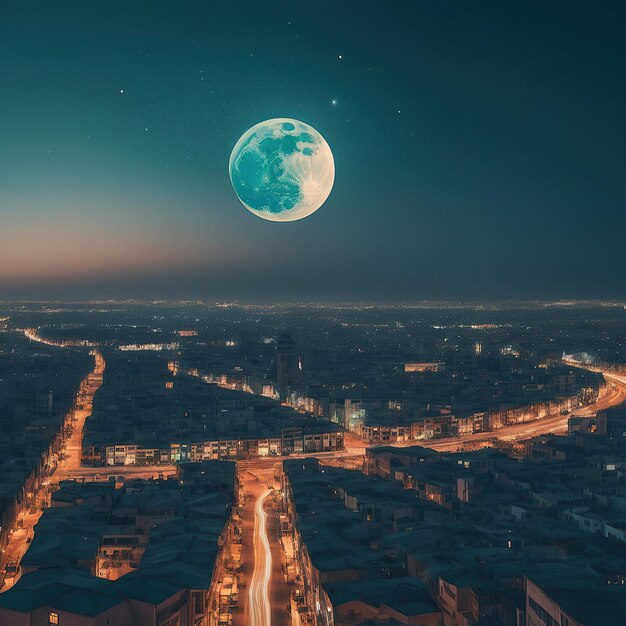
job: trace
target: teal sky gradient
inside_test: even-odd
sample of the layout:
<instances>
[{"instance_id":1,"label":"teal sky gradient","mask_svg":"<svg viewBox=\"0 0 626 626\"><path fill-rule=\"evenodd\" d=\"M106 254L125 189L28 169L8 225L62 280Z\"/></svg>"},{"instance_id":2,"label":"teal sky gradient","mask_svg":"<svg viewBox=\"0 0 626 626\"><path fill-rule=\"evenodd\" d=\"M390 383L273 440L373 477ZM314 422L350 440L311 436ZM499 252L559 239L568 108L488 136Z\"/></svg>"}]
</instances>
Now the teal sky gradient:
<instances>
[{"instance_id":1,"label":"teal sky gradient","mask_svg":"<svg viewBox=\"0 0 626 626\"><path fill-rule=\"evenodd\" d=\"M319 2L313 7L294 2L109 2L11 0L0 5L0 296L121 295L258 299L582 297L626 297L626 256L623 252L626 197L626 83L625 4L616 2L416 2ZM332 147L337 172L331 198L312 217L286 224L260 221L241 206L229 183L228 160L236 139L256 122L277 117L301 119L320 131Z\"/></svg>"}]
</instances>

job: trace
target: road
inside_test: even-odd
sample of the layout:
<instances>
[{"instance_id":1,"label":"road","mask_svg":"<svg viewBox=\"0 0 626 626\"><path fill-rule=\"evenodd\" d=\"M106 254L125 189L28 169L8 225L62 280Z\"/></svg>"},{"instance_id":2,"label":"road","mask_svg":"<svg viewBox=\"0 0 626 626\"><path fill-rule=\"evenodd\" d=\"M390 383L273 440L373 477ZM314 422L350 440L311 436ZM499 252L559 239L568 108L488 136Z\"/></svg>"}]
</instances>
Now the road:
<instances>
[{"instance_id":1,"label":"road","mask_svg":"<svg viewBox=\"0 0 626 626\"><path fill-rule=\"evenodd\" d=\"M428 440L414 440L403 442L393 442L389 445L400 447L420 445L444 452L457 451L466 445L475 446L485 445L494 439L511 440L527 439L539 435L551 433L559 434L567 431L568 418L572 415L584 415L608 408L626 401L626 377L608 373L604 376L615 386L606 395L593 404L578 409L566 415L555 414L531 421L504 427L494 431L470 434L462 436ZM176 469L175 465L153 465L149 466L87 467L77 467L67 473L67 477L87 481L102 480L113 474L123 475L127 478L148 478L162 474L166 476L175 474ZM340 451L300 454L282 458L293 459L315 457L323 462L355 468L360 467L367 447L355 434L345 432L345 449ZM277 457L265 457L263 458L237 461L241 468L257 468L262 465L271 466L277 462Z\"/></svg>"},{"instance_id":2,"label":"road","mask_svg":"<svg viewBox=\"0 0 626 626\"><path fill-rule=\"evenodd\" d=\"M254 510L255 517L254 540L254 548L255 562L254 571L249 588L249 613L251 626L271 626L271 608L269 596L269 586L272 569L272 556L267 531L267 515L264 509L265 502L271 492L267 489L257 499Z\"/></svg>"},{"instance_id":3,"label":"road","mask_svg":"<svg viewBox=\"0 0 626 626\"><path fill-rule=\"evenodd\" d=\"M93 406L93 397L101 385L106 364L100 352L94 351L95 367L93 371L84 382L76 399L77 408L75 409L71 435L66 443L63 458L59 463L54 475L54 481L58 482L68 478L81 467L81 455L84 426L87 418L91 413Z\"/></svg>"},{"instance_id":4,"label":"road","mask_svg":"<svg viewBox=\"0 0 626 626\"><path fill-rule=\"evenodd\" d=\"M64 478L71 479L81 482L88 482L107 481L109 476L124 476L126 480L135 479L141 479L158 478L161 474L164 478L176 474L176 465L129 465L127 466L103 466L93 467L81 466L76 468L70 469L64 474Z\"/></svg>"},{"instance_id":5,"label":"road","mask_svg":"<svg viewBox=\"0 0 626 626\"><path fill-rule=\"evenodd\" d=\"M290 602L290 590L284 573L285 559L279 539L280 498L277 497L280 490L280 482L276 477L280 469L280 462L274 459L272 464L262 462L246 463L246 467L238 466L238 478L243 492L241 516L241 533L242 543L241 570L238 587L249 591L239 595L239 608L233 615L232 626L290 626L290 619L286 609Z\"/></svg>"},{"instance_id":6,"label":"road","mask_svg":"<svg viewBox=\"0 0 626 626\"><path fill-rule=\"evenodd\" d=\"M551 433L559 434L567 431L569 416L590 414L626 402L626 375L604 373L605 378L614 386L596 402L563 415L559 413L550 415L534 420L508 426L492 431L468 434L463 436L426 440L414 440L402 442L392 442L388 444L398 447L407 447L419 445L443 452L451 452L459 450L467 445L480 447L495 439L508 440L520 440ZM298 458L315 457L323 462L350 467L358 467L367 448L385 444L380 443L368 445L360 441L356 435L345 432L345 450L333 452L313 453L291 456L286 458ZM242 462L252 467L263 461L275 462L275 457Z\"/></svg>"},{"instance_id":7,"label":"road","mask_svg":"<svg viewBox=\"0 0 626 626\"><path fill-rule=\"evenodd\" d=\"M34 533L34 529L49 501L50 493L58 482L67 478L80 467L82 434L86 419L91 413L94 394L102 383L102 378L105 367L105 362L101 354L97 351L91 351L94 358L94 368L82 381L78 392L75 398L73 407L65 418L63 428L71 427L71 435L66 441L61 454L56 460L56 465L52 465L51 474L36 487L34 494L35 507L29 511L22 512L18 518L20 526L13 531L2 556L2 566L13 560L19 563L29 546ZM11 580L5 580L0 592L6 591L19 580L19 575ZM55 459L50 459L53 464Z\"/></svg>"},{"instance_id":8,"label":"road","mask_svg":"<svg viewBox=\"0 0 626 626\"><path fill-rule=\"evenodd\" d=\"M626 400L626 381L616 380L614 376L606 375L607 379L614 383L615 387L593 404L583 407L565 415L556 414L528 422L512 425L487 433L476 433L459 437L443 439L422 444L438 451L454 451L468 444L472 445L484 443L494 438L507 441L525 439L545 434L558 434L567 432L569 416L590 414L620 404Z\"/></svg>"}]
</instances>

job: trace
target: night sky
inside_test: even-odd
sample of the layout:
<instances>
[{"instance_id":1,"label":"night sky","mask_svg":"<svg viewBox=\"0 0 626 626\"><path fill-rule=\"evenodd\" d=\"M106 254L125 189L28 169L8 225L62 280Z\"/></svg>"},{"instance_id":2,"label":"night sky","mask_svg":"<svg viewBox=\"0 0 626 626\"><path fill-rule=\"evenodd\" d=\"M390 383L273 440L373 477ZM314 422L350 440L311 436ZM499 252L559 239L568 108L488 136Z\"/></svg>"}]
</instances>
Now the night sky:
<instances>
[{"instance_id":1,"label":"night sky","mask_svg":"<svg viewBox=\"0 0 626 626\"><path fill-rule=\"evenodd\" d=\"M624 2L466 2L436 1L324 2L48 1L8 0L0 3L0 297L176 297L253 300L471 299L626 297L626 47ZM309 123L323 134L333 150L336 168L335 187L323 208L304 220L283 224L264 221L246 211L233 192L228 175L228 160L234 143L252 124L273 117L292 117Z\"/></svg>"}]
</instances>

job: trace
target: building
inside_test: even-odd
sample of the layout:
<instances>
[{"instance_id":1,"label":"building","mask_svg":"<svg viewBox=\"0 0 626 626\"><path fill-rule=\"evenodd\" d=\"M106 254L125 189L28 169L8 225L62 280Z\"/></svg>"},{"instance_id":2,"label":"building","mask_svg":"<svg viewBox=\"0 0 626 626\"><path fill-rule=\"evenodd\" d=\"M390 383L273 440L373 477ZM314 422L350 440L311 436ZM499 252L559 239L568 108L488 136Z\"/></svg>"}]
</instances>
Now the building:
<instances>
[{"instance_id":1,"label":"building","mask_svg":"<svg viewBox=\"0 0 626 626\"><path fill-rule=\"evenodd\" d=\"M442 519L446 512L435 504L418 500L401 486L365 476L362 472L323 465L316 459L284 461L283 489L286 511L285 529L281 538L288 556L287 569L295 585L296 611L308 607L313 623L320 625L398 622L403 624L437 626L440 611L421 582L415 577L403 577L405 570L404 561L385 549L383 543L386 533L405 532Z\"/></svg>"},{"instance_id":2,"label":"building","mask_svg":"<svg viewBox=\"0 0 626 626\"><path fill-rule=\"evenodd\" d=\"M279 394L282 401L286 399L290 388L297 385L300 381L302 368L301 360L296 351L296 343L288 334L283 334L278 337L276 344L277 383Z\"/></svg>"},{"instance_id":3,"label":"building","mask_svg":"<svg viewBox=\"0 0 626 626\"><path fill-rule=\"evenodd\" d=\"M105 379L94 400L93 412L86 420L82 445L82 461L84 465L113 467L143 465L166 465L189 461L246 459L306 452L334 451L343 449L343 428L327 419L294 410L275 399L240 390L225 388L187 373L174 373L167 365L167 361L153 354L131 353L114 353L108 357Z\"/></svg>"},{"instance_id":4,"label":"building","mask_svg":"<svg viewBox=\"0 0 626 626\"><path fill-rule=\"evenodd\" d=\"M23 576L11 589L0 596L0 625L37 626L212 626L224 618L220 610L223 583L231 578L236 566L230 555L234 530L230 514L237 492L234 463L205 462L179 465L176 478L155 481L133 480L121 485L110 483L80 484L73 481L64 482L54 495L51 508L46 509L35 529L35 536L22 561Z\"/></svg>"},{"instance_id":5,"label":"building","mask_svg":"<svg viewBox=\"0 0 626 626\"><path fill-rule=\"evenodd\" d=\"M541 586L527 576L524 580L526 626L618 626L623 623L626 609L626 599L620 586L613 586L612 592L605 583L602 589L592 583L590 586L580 586L585 574L582 570L570 571L563 570L552 576L537 575L543 581Z\"/></svg>"}]
</instances>

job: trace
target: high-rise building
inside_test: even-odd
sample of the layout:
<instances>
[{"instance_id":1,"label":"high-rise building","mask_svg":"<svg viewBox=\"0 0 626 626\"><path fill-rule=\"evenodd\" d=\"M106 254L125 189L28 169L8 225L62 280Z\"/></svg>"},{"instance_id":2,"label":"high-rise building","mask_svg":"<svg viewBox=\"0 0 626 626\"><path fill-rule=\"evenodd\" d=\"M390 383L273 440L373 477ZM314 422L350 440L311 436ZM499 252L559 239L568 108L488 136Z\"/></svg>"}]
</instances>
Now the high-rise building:
<instances>
[{"instance_id":1,"label":"high-rise building","mask_svg":"<svg viewBox=\"0 0 626 626\"><path fill-rule=\"evenodd\" d=\"M281 334L277 340L277 381L278 389L281 400L283 400L287 397L288 389L298 383L301 377L301 363L296 351L296 343L288 334Z\"/></svg>"}]
</instances>

